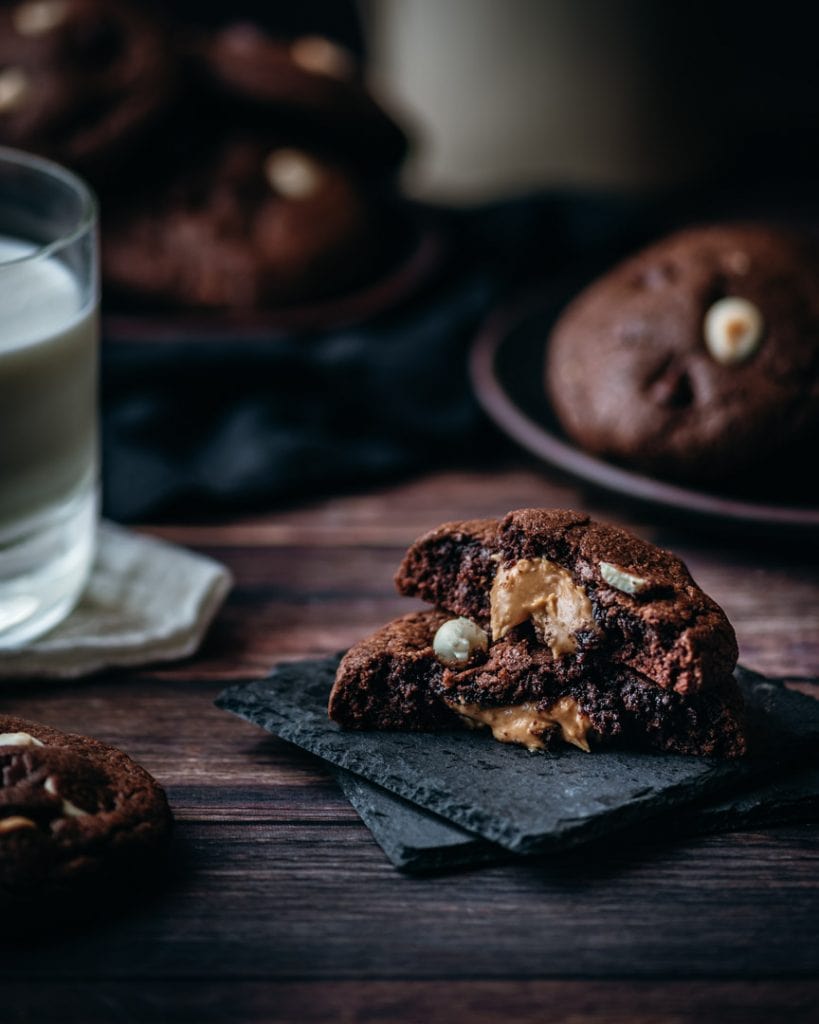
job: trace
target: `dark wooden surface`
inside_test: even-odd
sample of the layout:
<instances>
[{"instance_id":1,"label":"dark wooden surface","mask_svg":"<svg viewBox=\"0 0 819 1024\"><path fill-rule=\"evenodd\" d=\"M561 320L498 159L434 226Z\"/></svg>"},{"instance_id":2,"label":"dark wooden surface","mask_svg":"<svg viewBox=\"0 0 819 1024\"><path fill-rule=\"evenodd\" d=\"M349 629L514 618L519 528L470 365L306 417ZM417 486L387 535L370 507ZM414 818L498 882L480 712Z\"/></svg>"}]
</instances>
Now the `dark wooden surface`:
<instances>
[{"instance_id":1,"label":"dark wooden surface","mask_svg":"<svg viewBox=\"0 0 819 1024\"><path fill-rule=\"evenodd\" d=\"M151 532L210 554L232 567L238 584L201 653L183 664L126 672L77 683L3 685L1 710L100 737L130 752L166 785L179 827L166 886L127 913L69 933L54 933L45 919L37 940L15 941L13 922L2 922L7 947L0 958L0 1022L190 1021L195 1022L296 1021L475 1022L815 1022L819 1013L819 829L807 825L673 842L658 834L631 847L612 843L590 852L427 879L404 878L389 865L319 762L212 706L224 681L256 676L277 660L333 652L412 606L394 593L391 578L403 550L415 536L443 519L495 514L526 505L580 506L678 550L706 590L723 604L737 629L744 664L815 690L799 679L819 673L819 554L769 540L737 540L663 528L648 514L627 513L526 469L500 473L435 475L386 490L226 524L153 528Z\"/></svg>"}]
</instances>

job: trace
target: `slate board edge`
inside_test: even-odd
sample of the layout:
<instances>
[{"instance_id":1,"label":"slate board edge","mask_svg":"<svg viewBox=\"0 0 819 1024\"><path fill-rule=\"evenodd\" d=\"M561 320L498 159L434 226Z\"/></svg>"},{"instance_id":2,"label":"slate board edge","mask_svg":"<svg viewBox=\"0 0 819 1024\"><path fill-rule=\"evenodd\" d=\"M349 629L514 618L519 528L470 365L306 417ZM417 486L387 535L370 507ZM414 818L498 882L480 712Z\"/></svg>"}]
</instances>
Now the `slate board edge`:
<instances>
[{"instance_id":1,"label":"slate board edge","mask_svg":"<svg viewBox=\"0 0 819 1024\"><path fill-rule=\"evenodd\" d=\"M423 847L408 845L398 840L391 841L388 832L373 821L360 792L375 791L376 798L403 801L423 820L436 817L429 811L386 791L378 792L381 788L375 783L342 769L331 766L340 788L391 863L399 870L411 874L430 874L525 859L527 855L517 855L479 836L468 833L444 819L440 820L454 831L463 832L464 841ZM746 812L730 808L730 818L726 823L723 803L694 807L687 813L661 819L668 828L668 838L701 836L794 824L819 823L819 790L805 797L793 799L780 803L772 811L756 805ZM758 790L751 781L748 796ZM638 826L634 830L636 837L645 831ZM649 826L657 822L649 821Z\"/></svg>"},{"instance_id":2,"label":"slate board edge","mask_svg":"<svg viewBox=\"0 0 819 1024\"><path fill-rule=\"evenodd\" d=\"M656 818L673 807L690 805L690 801L677 802L673 799L678 790L688 788L685 782L670 785L663 793L664 799L647 811L645 807L651 791L625 805L605 811L593 818L581 820L558 837L526 834L506 823L500 824L477 807L453 805L447 795L428 790L407 787L401 777L385 772L377 782L386 790L412 803L421 800L431 811L471 832L477 832L515 854L530 854L556 852L587 843L597 834L623 831L636 822ZM232 685L215 700L217 705L322 758L329 763L367 778L369 766L349 751L324 751L319 755L303 745L296 731L286 719L283 724L259 698L258 688L270 682L269 678ZM742 779L720 771L720 762L711 761L698 786L698 802L721 792L727 792L743 782L750 782L770 767L765 761L746 765L747 770ZM756 679L776 685L768 678L744 669ZM813 703L814 699L790 690L794 696ZM779 770L788 763L787 759L776 764Z\"/></svg>"},{"instance_id":3,"label":"slate board edge","mask_svg":"<svg viewBox=\"0 0 819 1024\"><path fill-rule=\"evenodd\" d=\"M385 791L378 795L381 786L341 768L329 765L342 792L389 861L399 870L411 874L431 874L492 864L518 859L514 854L474 833L469 833L445 819L441 818L442 824L454 831L463 832L463 839L452 843L422 847L405 843L388 829L381 829L371 810L366 808L361 792L376 791L376 795L392 801L402 800L407 806L407 811L416 814L421 820L435 817L432 813L405 799Z\"/></svg>"}]
</instances>

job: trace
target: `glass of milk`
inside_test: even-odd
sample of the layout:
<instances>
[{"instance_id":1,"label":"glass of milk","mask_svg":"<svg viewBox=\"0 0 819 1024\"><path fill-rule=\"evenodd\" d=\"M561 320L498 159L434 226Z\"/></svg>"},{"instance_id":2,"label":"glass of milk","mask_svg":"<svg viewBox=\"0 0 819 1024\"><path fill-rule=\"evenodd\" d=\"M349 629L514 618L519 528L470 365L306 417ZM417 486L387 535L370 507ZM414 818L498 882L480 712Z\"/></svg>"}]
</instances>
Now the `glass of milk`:
<instances>
[{"instance_id":1,"label":"glass of milk","mask_svg":"<svg viewBox=\"0 0 819 1024\"><path fill-rule=\"evenodd\" d=\"M60 622L74 607L88 578L93 557L98 509L97 382L99 297L95 200L81 179L55 164L0 146L0 650L21 646Z\"/></svg>"}]
</instances>

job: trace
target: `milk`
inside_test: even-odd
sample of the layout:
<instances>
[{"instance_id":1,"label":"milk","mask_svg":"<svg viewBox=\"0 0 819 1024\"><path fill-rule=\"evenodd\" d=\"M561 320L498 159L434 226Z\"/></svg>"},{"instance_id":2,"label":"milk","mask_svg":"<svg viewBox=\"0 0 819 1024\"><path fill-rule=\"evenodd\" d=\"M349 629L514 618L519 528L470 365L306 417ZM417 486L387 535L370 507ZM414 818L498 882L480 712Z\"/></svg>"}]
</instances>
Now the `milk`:
<instances>
[{"instance_id":1,"label":"milk","mask_svg":"<svg viewBox=\"0 0 819 1024\"><path fill-rule=\"evenodd\" d=\"M32 252L32 246L0 236L0 544L4 534L21 517L35 516L96 478L96 439L97 316L94 304L84 304L76 279L62 263L53 258L38 258L13 263Z\"/></svg>"},{"instance_id":2,"label":"milk","mask_svg":"<svg viewBox=\"0 0 819 1024\"><path fill-rule=\"evenodd\" d=\"M85 302L78 280L58 258L33 254L32 245L0 235L0 648L19 645L62 619L76 601L88 575L93 556L97 505L97 348L98 324L95 295Z\"/></svg>"}]
</instances>

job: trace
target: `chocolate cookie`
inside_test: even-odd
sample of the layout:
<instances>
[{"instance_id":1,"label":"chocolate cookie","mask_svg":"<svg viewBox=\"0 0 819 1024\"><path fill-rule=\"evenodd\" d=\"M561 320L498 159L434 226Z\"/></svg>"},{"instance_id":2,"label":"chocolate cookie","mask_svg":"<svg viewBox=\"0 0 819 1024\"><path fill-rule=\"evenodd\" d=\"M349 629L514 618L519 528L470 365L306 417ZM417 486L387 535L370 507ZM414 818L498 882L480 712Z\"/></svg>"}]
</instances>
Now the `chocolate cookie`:
<instances>
[{"instance_id":1,"label":"chocolate cookie","mask_svg":"<svg viewBox=\"0 0 819 1024\"><path fill-rule=\"evenodd\" d=\"M196 170L183 172L162 197L147 191L103 221L103 265L106 282L121 293L149 297L158 303L228 309L287 305L340 293L364 282L375 273L380 260L379 235L360 183L352 173L311 153L262 139L246 137L232 139L213 154L206 154Z\"/></svg>"},{"instance_id":2,"label":"chocolate cookie","mask_svg":"<svg viewBox=\"0 0 819 1024\"><path fill-rule=\"evenodd\" d=\"M86 170L132 148L165 107L174 89L175 65L170 38L155 13L123 0L113 3L102 0L23 0L0 5L0 142L37 152Z\"/></svg>"},{"instance_id":3,"label":"chocolate cookie","mask_svg":"<svg viewBox=\"0 0 819 1024\"><path fill-rule=\"evenodd\" d=\"M547 354L546 385L554 409L565 431L587 450L659 476L714 485L740 479L792 456L819 432L819 255L814 244L771 227L746 225L700 227L679 232L627 260L581 294L568 308L552 331Z\"/></svg>"},{"instance_id":4,"label":"chocolate cookie","mask_svg":"<svg viewBox=\"0 0 819 1024\"><path fill-rule=\"evenodd\" d=\"M354 55L329 39L311 36L288 41L273 39L251 23L236 23L217 33L200 47L203 66L213 85L219 90L246 105L244 115L259 119L268 125L272 122L302 144L323 147L323 151L357 167L361 173L379 174L396 169L407 152L407 139L403 132L375 101L365 87Z\"/></svg>"},{"instance_id":5,"label":"chocolate cookie","mask_svg":"<svg viewBox=\"0 0 819 1024\"><path fill-rule=\"evenodd\" d=\"M684 694L700 690L732 672L738 655L735 634L722 609L695 584L682 560L618 527L593 522L586 514L560 509L526 509L509 512L503 519L447 523L413 543L395 576L400 593L421 598L455 615L463 615L492 630L495 639L534 613L535 627L558 654L559 671L568 674L581 670L590 657L626 667L653 681L657 686ZM548 593L556 594L559 627L549 620L539 627L537 602Z\"/></svg>"},{"instance_id":6,"label":"chocolate cookie","mask_svg":"<svg viewBox=\"0 0 819 1024\"><path fill-rule=\"evenodd\" d=\"M432 641L437 630L450 617L443 611L426 611L411 613L394 621L351 648L343 658L329 699L329 715L332 720L350 728L415 729L456 728L460 723L458 717L439 697L444 668L433 656Z\"/></svg>"},{"instance_id":7,"label":"chocolate cookie","mask_svg":"<svg viewBox=\"0 0 819 1024\"><path fill-rule=\"evenodd\" d=\"M121 880L131 881L134 873L146 871L152 859L164 850L170 833L171 816L164 793L152 777L120 751L89 737L74 735L16 718L0 715L0 903L42 899Z\"/></svg>"},{"instance_id":8,"label":"chocolate cookie","mask_svg":"<svg viewBox=\"0 0 819 1024\"><path fill-rule=\"evenodd\" d=\"M543 747L555 734L587 750L592 743L624 741L677 752L737 756L746 750L741 695L732 674L738 654L734 632L721 609L697 587L680 559L618 528L594 523L585 515L564 510L527 509L509 513L504 519L448 523L419 539L409 550L396 576L399 592L435 603L439 610L401 618L353 648L343 659L330 700L329 716L347 727L432 728L451 726L453 712L469 723L489 726L498 739Z\"/></svg>"},{"instance_id":9,"label":"chocolate cookie","mask_svg":"<svg viewBox=\"0 0 819 1024\"><path fill-rule=\"evenodd\" d=\"M501 742L515 742L532 749L551 748L561 741L588 751L596 747L618 745L703 756L737 756L744 752L745 740L741 697L732 676L691 697L658 688L654 683L629 670L594 665L567 681L556 672L552 653L527 632L517 630L483 650L473 650L462 665L442 662L439 638L448 623L467 621L448 619L448 613L433 610L400 617L350 649L341 662L327 707L330 718L346 728L356 729L441 730L488 727Z\"/></svg>"}]
</instances>

